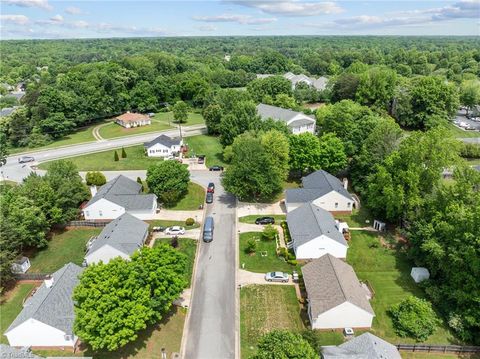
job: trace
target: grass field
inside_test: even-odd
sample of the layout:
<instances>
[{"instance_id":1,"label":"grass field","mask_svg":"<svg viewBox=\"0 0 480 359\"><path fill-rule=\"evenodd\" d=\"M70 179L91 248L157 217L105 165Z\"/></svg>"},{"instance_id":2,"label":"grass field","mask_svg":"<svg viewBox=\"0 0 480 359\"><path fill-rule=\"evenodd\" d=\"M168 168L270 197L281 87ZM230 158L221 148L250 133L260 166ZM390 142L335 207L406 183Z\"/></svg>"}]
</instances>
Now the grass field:
<instances>
[{"instance_id":1,"label":"grass field","mask_svg":"<svg viewBox=\"0 0 480 359\"><path fill-rule=\"evenodd\" d=\"M127 158L120 158L119 161L114 161L114 154L115 150L111 150L107 151L89 154L70 158L68 160L74 162L79 171L109 171L132 170L143 170L156 163L164 160L160 158L145 157L143 145L137 145L139 146L126 147ZM48 169L51 162L46 162L39 165L39 169ZM121 149L117 149L117 154L121 157Z\"/></svg>"},{"instance_id":2,"label":"grass field","mask_svg":"<svg viewBox=\"0 0 480 359\"><path fill-rule=\"evenodd\" d=\"M264 273L272 271L282 271L291 273L292 270L299 269L287 263L281 258L277 257L276 252L276 246L275 241L266 241L261 239L261 232L248 232L246 233L241 233L239 246L240 254L240 268L244 264L243 269L253 272ZM245 250L249 239L255 239L257 242L257 247L255 255L248 255ZM266 252L267 256L262 256L260 252Z\"/></svg>"},{"instance_id":3,"label":"grass field","mask_svg":"<svg viewBox=\"0 0 480 359\"><path fill-rule=\"evenodd\" d=\"M199 124L203 124L205 121L202 115L202 114L195 112L189 112L188 115L187 122L180 125L185 126L189 126ZM177 124L173 122L173 112L158 112L152 119L153 121L157 121L169 124L175 125Z\"/></svg>"},{"instance_id":4,"label":"grass field","mask_svg":"<svg viewBox=\"0 0 480 359\"><path fill-rule=\"evenodd\" d=\"M398 337L394 332L391 319L387 314L388 309L410 295L425 297L424 292L418 287L410 276L411 264L402 253L392 249L388 249L380 245L379 238L376 234L353 231L347 256L347 262L351 264L360 280L368 281L375 291L375 295L371 302L375 315L372 330L373 334L393 343L414 343L414 339ZM426 343L437 344L454 344L458 342L443 324L426 341Z\"/></svg>"},{"instance_id":5,"label":"grass field","mask_svg":"<svg viewBox=\"0 0 480 359\"><path fill-rule=\"evenodd\" d=\"M205 192L204 188L196 183L190 182L188 185L188 193L179 201L175 205L170 207L165 207L171 210L181 210L186 211L197 210L200 204L203 204L205 200Z\"/></svg>"},{"instance_id":6,"label":"grass field","mask_svg":"<svg viewBox=\"0 0 480 359\"><path fill-rule=\"evenodd\" d=\"M355 228L368 227L373 225L373 218L368 211L363 205L360 209L354 209L351 215L345 214L335 214L334 217L339 220L347 222L350 227ZM370 223L365 223L367 219Z\"/></svg>"},{"instance_id":7,"label":"grass field","mask_svg":"<svg viewBox=\"0 0 480 359\"><path fill-rule=\"evenodd\" d=\"M478 131L468 131L461 129L457 127L451 123L450 122L447 126L447 127L454 137L461 138L473 138L480 137L480 132Z\"/></svg>"},{"instance_id":8,"label":"grass field","mask_svg":"<svg viewBox=\"0 0 480 359\"><path fill-rule=\"evenodd\" d=\"M109 139L113 138L126 136L131 135L135 135L152 132L162 131L174 128L166 122L156 120L152 118L152 123L149 125L132 128L125 128L115 122L111 122L106 125L101 127L99 130L99 135L105 139Z\"/></svg>"},{"instance_id":9,"label":"grass field","mask_svg":"<svg viewBox=\"0 0 480 359\"><path fill-rule=\"evenodd\" d=\"M29 273L52 273L70 262L81 265L83 261L85 252L85 246L89 239L101 232L101 228L75 228L56 233L53 233L47 248L39 251L32 255L28 254L31 262L31 268L29 269Z\"/></svg>"},{"instance_id":10,"label":"grass field","mask_svg":"<svg viewBox=\"0 0 480 359\"><path fill-rule=\"evenodd\" d=\"M225 166L227 165L223 160L223 149L218 138L213 136L203 135L194 136L185 138L184 142L188 145L189 151L188 155L206 155L206 166L209 167L215 165Z\"/></svg>"},{"instance_id":11,"label":"grass field","mask_svg":"<svg viewBox=\"0 0 480 359\"><path fill-rule=\"evenodd\" d=\"M244 216L239 218L239 222L253 224L255 224L255 220L260 217L273 217L275 220L275 224L280 225L281 222L286 220L286 215L271 215L269 214L265 215L261 214L263 215L252 215ZM262 227L259 227L260 231Z\"/></svg>"},{"instance_id":12,"label":"grass field","mask_svg":"<svg viewBox=\"0 0 480 359\"><path fill-rule=\"evenodd\" d=\"M35 284L29 283L20 283L22 284L17 284L14 288L0 297L0 331L2 335L0 337L0 344L8 344L8 340L3 334L19 313L22 309L22 305L23 301L30 292L35 286Z\"/></svg>"},{"instance_id":13,"label":"grass field","mask_svg":"<svg viewBox=\"0 0 480 359\"><path fill-rule=\"evenodd\" d=\"M178 241L179 245L177 248L180 252L185 254L188 258L187 265L187 270L185 274L185 278L188 283L187 287L191 287L191 279L193 271L197 243L194 239L186 238L179 238ZM161 243L171 244L171 238L156 238L154 247Z\"/></svg>"},{"instance_id":14,"label":"grass field","mask_svg":"<svg viewBox=\"0 0 480 359\"><path fill-rule=\"evenodd\" d=\"M301 318L301 311L296 296L294 286L264 285L253 285L251 286L243 287L240 292L240 315L241 337L241 358L248 358L255 353L257 341L264 334L269 332L274 329L289 329L293 331L301 331L304 327Z\"/></svg>"}]
</instances>

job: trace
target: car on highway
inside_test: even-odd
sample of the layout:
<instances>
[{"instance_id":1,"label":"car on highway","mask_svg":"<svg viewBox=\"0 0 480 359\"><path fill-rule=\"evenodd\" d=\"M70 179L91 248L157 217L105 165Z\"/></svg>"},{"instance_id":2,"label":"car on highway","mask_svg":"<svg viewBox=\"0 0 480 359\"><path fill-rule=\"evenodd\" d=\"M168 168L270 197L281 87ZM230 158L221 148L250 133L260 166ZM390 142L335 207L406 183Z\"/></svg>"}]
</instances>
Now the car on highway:
<instances>
[{"instance_id":1,"label":"car on highway","mask_svg":"<svg viewBox=\"0 0 480 359\"><path fill-rule=\"evenodd\" d=\"M284 272L270 272L265 274L265 280L269 282L282 282L287 283L289 280L289 274Z\"/></svg>"},{"instance_id":2,"label":"car on highway","mask_svg":"<svg viewBox=\"0 0 480 359\"><path fill-rule=\"evenodd\" d=\"M211 182L208 184L207 191L208 192L214 193L215 188L215 184Z\"/></svg>"},{"instance_id":3,"label":"car on highway","mask_svg":"<svg viewBox=\"0 0 480 359\"><path fill-rule=\"evenodd\" d=\"M207 192L206 197L206 203L209 204L213 203L213 193L211 192Z\"/></svg>"},{"instance_id":4,"label":"car on highway","mask_svg":"<svg viewBox=\"0 0 480 359\"><path fill-rule=\"evenodd\" d=\"M19 164L20 163L24 163L33 162L35 161L34 157L28 156L23 156L18 159Z\"/></svg>"},{"instance_id":5,"label":"car on highway","mask_svg":"<svg viewBox=\"0 0 480 359\"><path fill-rule=\"evenodd\" d=\"M167 235L184 235L185 233L185 228L180 226L174 226L166 228L164 233Z\"/></svg>"},{"instance_id":6,"label":"car on highway","mask_svg":"<svg viewBox=\"0 0 480 359\"><path fill-rule=\"evenodd\" d=\"M209 171L223 171L224 169L223 167L218 165L213 165L215 166L211 166L209 169Z\"/></svg>"},{"instance_id":7,"label":"car on highway","mask_svg":"<svg viewBox=\"0 0 480 359\"><path fill-rule=\"evenodd\" d=\"M260 217L255 220L255 224L260 225L275 224L275 219L272 217Z\"/></svg>"}]
</instances>

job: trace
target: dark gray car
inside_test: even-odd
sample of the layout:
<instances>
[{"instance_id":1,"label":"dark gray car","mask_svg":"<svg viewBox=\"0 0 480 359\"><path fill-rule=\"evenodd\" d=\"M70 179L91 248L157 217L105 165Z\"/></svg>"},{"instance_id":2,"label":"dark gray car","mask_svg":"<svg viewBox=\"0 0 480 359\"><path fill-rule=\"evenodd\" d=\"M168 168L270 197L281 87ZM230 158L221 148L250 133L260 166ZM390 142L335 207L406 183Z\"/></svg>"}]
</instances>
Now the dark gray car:
<instances>
[{"instance_id":1,"label":"dark gray car","mask_svg":"<svg viewBox=\"0 0 480 359\"><path fill-rule=\"evenodd\" d=\"M206 217L203 229L203 241L208 243L213 241L214 223L213 217L209 216L207 217Z\"/></svg>"},{"instance_id":2,"label":"dark gray car","mask_svg":"<svg viewBox=\"0 0 480 359\"><path fill-rule=\"evenodd\" d=\"M209 204L213 203L213 193L209 192L206 195L206 203Z\"/></svg>"}]
</instances>

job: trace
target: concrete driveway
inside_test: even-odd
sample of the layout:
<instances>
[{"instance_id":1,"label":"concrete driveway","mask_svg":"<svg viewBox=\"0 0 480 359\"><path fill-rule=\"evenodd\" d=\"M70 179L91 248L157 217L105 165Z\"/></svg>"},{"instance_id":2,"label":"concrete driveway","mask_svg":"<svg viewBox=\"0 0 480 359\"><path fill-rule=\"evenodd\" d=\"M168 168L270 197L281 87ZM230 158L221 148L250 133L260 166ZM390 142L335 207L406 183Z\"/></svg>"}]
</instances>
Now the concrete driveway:
<instances>
[{"instance_id":1,"label":"concrete driveway","mask_svg":"<svg viewBox=\"0 0 480 359\"><path fill-rule=\"evenodd\" d=\"M238 284L242 286L254 284L269 285L294 285L294 284L290 278L289 282L285 283L281 282L267 282L264 277L265 277L265 273L257 273L251 272L244 270L239 270L238 273Z\"/></svg>"}]
</instances>

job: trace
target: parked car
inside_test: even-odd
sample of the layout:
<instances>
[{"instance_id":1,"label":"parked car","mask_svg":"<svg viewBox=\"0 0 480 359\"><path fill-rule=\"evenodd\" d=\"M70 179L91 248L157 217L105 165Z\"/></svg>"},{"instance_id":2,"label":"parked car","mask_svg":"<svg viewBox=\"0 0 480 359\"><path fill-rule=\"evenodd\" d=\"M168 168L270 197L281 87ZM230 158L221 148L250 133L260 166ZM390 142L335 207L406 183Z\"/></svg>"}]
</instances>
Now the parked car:
<instances>
[{"instance_id":1,"label":"parked car","mask_svg":"<svg viewBox=\"0 0 480 359\"><path fill-rule=\"evenodd\" d=\"M208 169L211 171L223 171L224 169L223 167L218 165L215 165L211 167Z\"/></svg>"},{"instance_id":2,"label":"parked car","mask_svg":"<svg viewBox=\"0 0 480 359\"><path fill-rule=\"evenodd\" d=\"M198 164L204 164L205 160L205 155L198 155Z\"/></svg>"},{"instance_id":3,"label":"parked car","mask_svg":"<svg viewBox=\"0 0 480 359\"><path fill-rule=\"evenodd\" d=\"M24 163L33 162L35 161L34 157L28 156L23 156L18 159L19 164L20 163Z\"/></svg>"},{"instance_id":4,"label":"parked car","mask_svg":"<svg viewBox=\"0 0 480 359\"><path fill-rule=\"evenodd\" d=\"M213 240L214 225L214 221L213 217L209 216L207 217L206 217L203 229L203 241L207 243L212 242Z\"/></svg>"},{"instance_id":5,"label":"parked car","mask_svg":"<svg viewBox=\"0 0 480 359\"><path fill-rule=\"evenodd\" d=\"M289 280L289 274L284 272L270 272L265 274L265 280L269 282L282 282L287 283Z\"/></svg>"},{"instance_id":6,"label":"parked car","mask_svg":"<svg viewBox=\"0 0 480 359\"><path fill-rule=\"evenodd\" d=\"M211 192L207 192L206 197L206 203L209 204L213 203L213 193Z\"/></svg>"},{"instance_id":7,"label":"parked car","mask_svg":"<svg viewBox=\"0 0 480 359\"><path fill-rule=\"evenodd\" d=\"M208 184L207 191L208 192L214 193L215 188L215 184L211 182Z\"/></svg>"},{"instance_id":8,"label":"parked car","mask_svg":"<svg viewBox=\"0 0 480 359\"><path fill-rule=\"evenodd\" d=\"M164 232L166 228L162 226L156 226L152 228L152 231L155 232Z\"/></svg>"},{"instance_id":9,"label":"parked car","mask_svg":"<svg viewBox=\"0 0 480 359\"><path fill-rule=\"evenodd\" d=\"M165 234L168 235L184 235L185 233L185 228L180 226L174 226L170 227L169 226L166 230L165 228Z\"/></svg>"},{"instance_id":10,"label":"parked car","mask_svg":"<svg viewBox=\"0 0 480 359\"><path fill-rule=\"evenodd\" d=\"M260 225L275 224L275 219L272 217L260 217L255 220L255 224Z\"/></svg>"}]
</instances>

